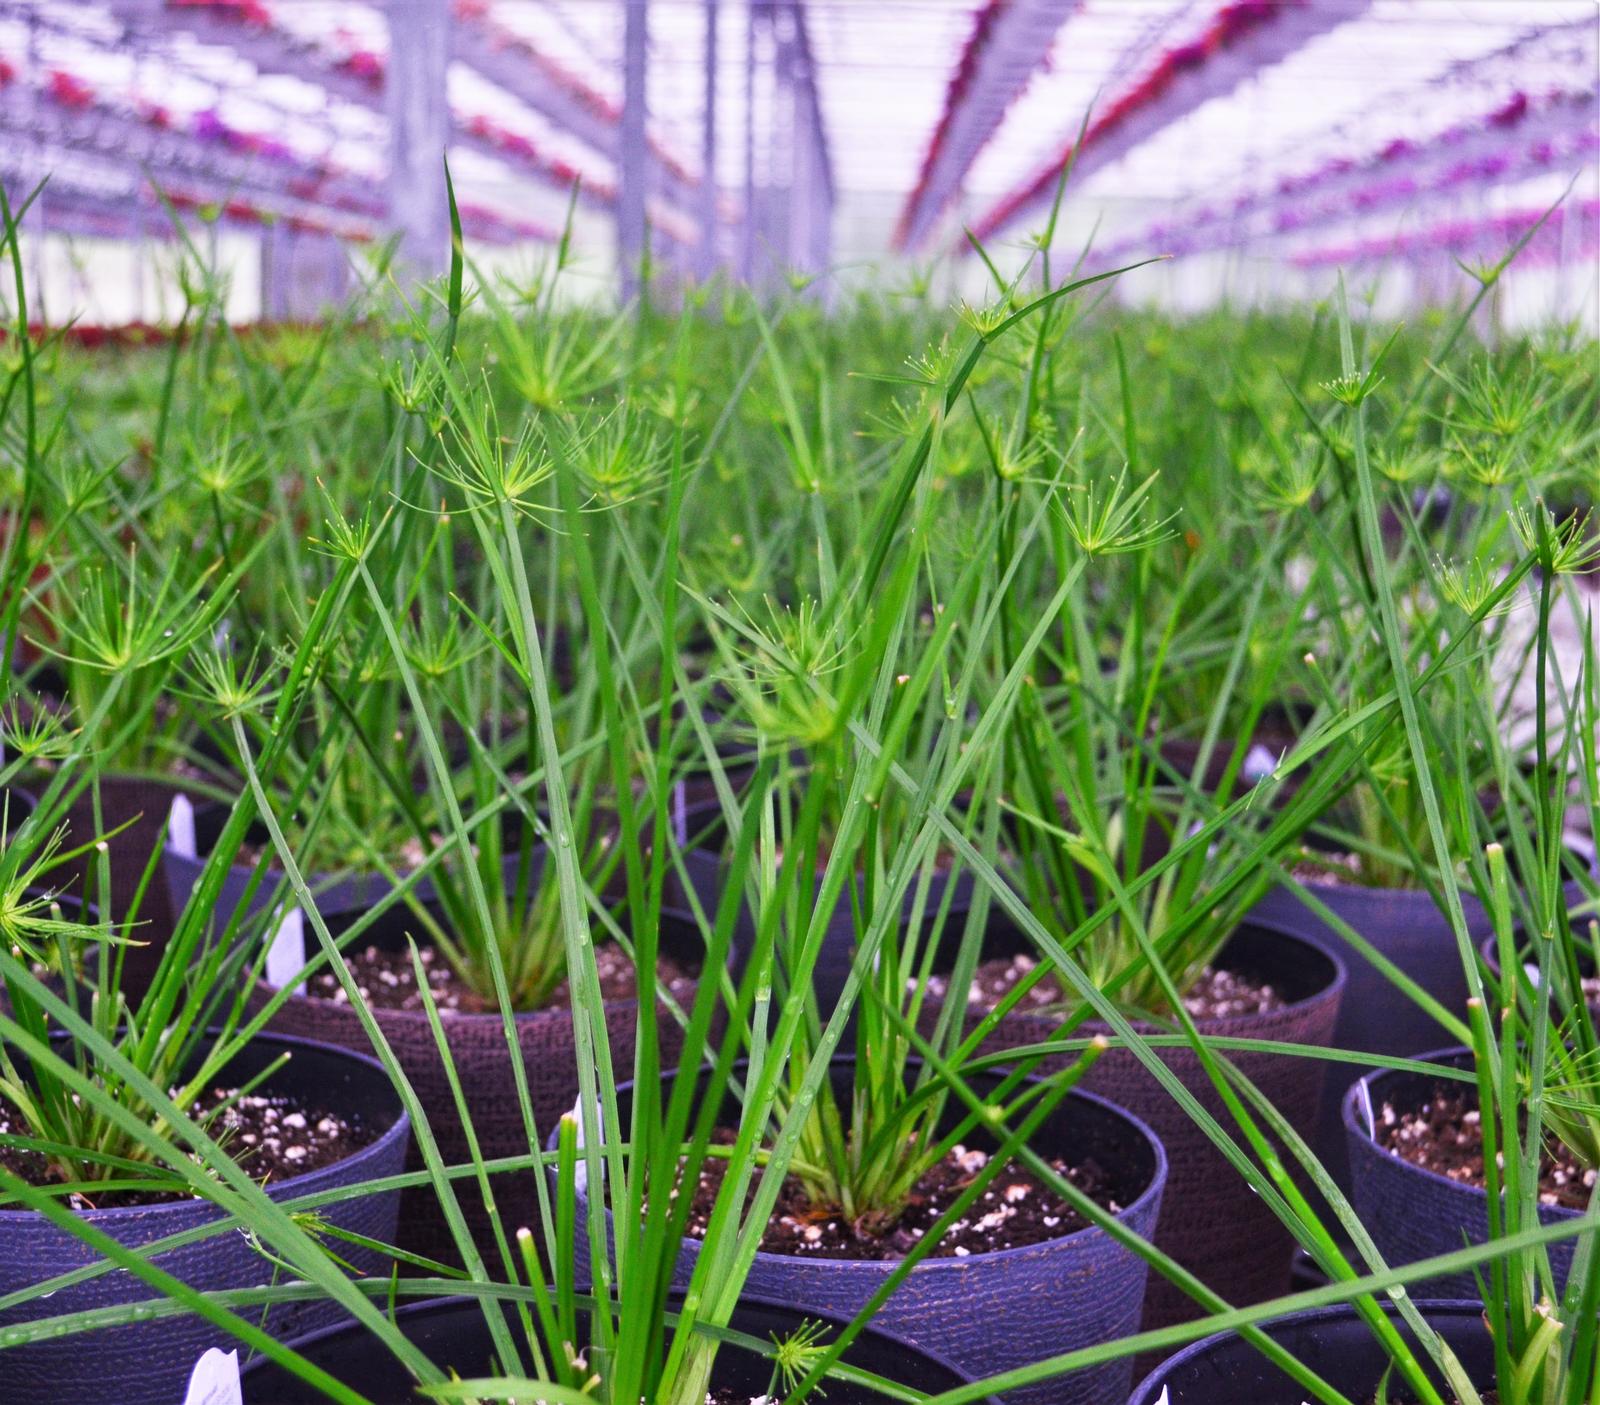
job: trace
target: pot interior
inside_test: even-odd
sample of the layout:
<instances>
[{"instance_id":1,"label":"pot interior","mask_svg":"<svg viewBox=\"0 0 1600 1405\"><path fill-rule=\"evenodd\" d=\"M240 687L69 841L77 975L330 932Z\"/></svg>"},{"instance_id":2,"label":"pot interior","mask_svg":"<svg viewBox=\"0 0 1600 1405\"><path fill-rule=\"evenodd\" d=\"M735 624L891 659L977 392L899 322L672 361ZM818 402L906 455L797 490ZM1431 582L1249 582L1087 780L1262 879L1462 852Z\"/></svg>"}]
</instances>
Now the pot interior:
<instances>
[{"instance_id":1,"label":"pot interior","mask_svg":"<svg viewBox=\"0 0 1600 1405\"><path fill-rule=\"evenodd\" d=\"M372 1136L364 1151L391 1133L403 1116L403 1105L385 1070L375 1059L311 1040L270 1033L258 1033L220 1070L217 1086L244 1085L285 1055L289 1055L259 1086L257 1091L289 1097L309 1107L322 1106L371 1130ZM73 1038L69 1033L57 1030L51 1034L52 1045L67 1046ZM31 1067L24 1062L22 1072L31 1081ZM128 1207L132 1213L145 1213L149 1207ZM104 1213L120 1213L116 1208Z\"/></svg>"},{"instance_id":2,"label":"pot interior","mask_svg":"<svg viewBox=\"0 0 1600 1405\"><path fill-rule=\"evenodd\" d=\"M1114 1198L1124 1207L1130 1207L1150 1189L1162 1167L1162 1157L1152 1136L1119 1108L1093 1095L1075 1091L1067 1095L1028 1144L1042 1156L1063 1157L1075 1163L1094 1159L1109 1177ZM834 1093L847 1109L854 1084L855 1060L842 1057L831 1062L829 1077ZM743 1106L731 1089L724 1094L716 1125L739 1126ZM960 1124L965 1105L952 1095L938 1125L943 1134ZM973 1127L965 1137L966 1143L990 1152L998 1145L994 1137L981 1127ZM966 1081L981 1097L1002 1080L998 1073L982 1073L969 1076ZM626 1123L632 1116L633 1083L618 1089L619 1115ZM669 1097L677 1074L665 1075L663 1098ZM748 1073L747 1063L735 1065L735 1077L742 1081Z\"/></svg>"},{"instance_id":3,"label":"pot interior","mask_svg":"<svg viewBox=\"0 0 1600 1405\"><path fill-rule=\"evenodd\" d=\"M1235 1405L1247 1399L1251 1405L1303 1405L1308 1391L1235 1334L1226 1334L1196 1343L1161 1366L1136 1389L1129 1405L1156 1405L1166 1390L1168 1405ZM1334 1387L1357 1402L1372 1400L1390 1360L1367 1326L1350 1310L1341 1307L1302 1314L1265 1327L1269 1335ZM1457 1356L1471 1378L1481 1386L1493 1381L1493 1347L1478 1303L1423 1302L1418 1304L1430 1324ZM1412 1333L1391 1309L1389 1314L1404 1337L1415 1346ZM1431 1365L1428 1372L1437 1389L1445 1385ZM1391 1392L1401 1383L1390 1380Z\"/></svg>"},{"instance_id":4,"label":"pot interior","mask_svg":"<svg viewBox=\"0 0 1600 1405\"><path fill-rule=\"evenodd\" d=\"M1384 1070L1369 1075L1352 1085L1345 1097L1345 1123L1350 1130L1372 1141L1372 1135L1367 1124L1362 1092L1364 1086L1375 1117L1386 1102L1403 1114L1414 1112L1431 1099L1442 1079L1409 1070ZM1419 1054L1419 1059L1445 1067L1470 1070L1473 1066L1473 1054L1464 1047ZM1476 1094L1476 1084L1464 1083L1461 1087Z\"/></svg>"},{"instance_id":5,"label":"pot interior","mask_svg":"<svg viewBox=\"0 0 1600 1405\"><path fill-rule=\"evenodd\" d=\"M1324 993L1339 977L1339 968L1333 959L1317 945L1246 921L1237 926L1212 963L1221 969L1269 984L1292 1005ZM1038 956L1037 947L1010 921L991 921L985 934L981 954L983 960L1006 959L1020 954ZM947 975L953 967L963 934L957 924L955 932L945 931L934 964L936 974Z\"/></svg>"},{"instance_id":6,"label":"pot interior","mask_svg":"<svg viewBox=\"0 0 1600 1405\"><path fill-rule=\"evenodd\" d=\"M474 1301L438 1300L401 1308L395 1317L404 1335L434 1361L465 1378L500 1375L482 1311ZM321 1332L292 1344L297 1351L344 1383L386 1403L420 1399L408 1371L360 1327L352 1324ZM848 1363L931 1394L964 1383L958 1372L871 1331L863 1333L845 1354ZM245 1405L312 1405L327 1398L272 1361L257 1360L242 1372ZM765 1394L772 1376L771 1362L751 1352L725 1346L717 1355L712 1381L716 1387L757 1397ZM763 1340L791 1334L806 1321L821 1321L835 1330L842 1325L816 1314L805 1314L757 1301L743 1301L734 1315L733 1328ZM828 1405L878 1405L886 1396L855 1386L832 1381L825 1386Z\"/></svg>"}]
</instances>

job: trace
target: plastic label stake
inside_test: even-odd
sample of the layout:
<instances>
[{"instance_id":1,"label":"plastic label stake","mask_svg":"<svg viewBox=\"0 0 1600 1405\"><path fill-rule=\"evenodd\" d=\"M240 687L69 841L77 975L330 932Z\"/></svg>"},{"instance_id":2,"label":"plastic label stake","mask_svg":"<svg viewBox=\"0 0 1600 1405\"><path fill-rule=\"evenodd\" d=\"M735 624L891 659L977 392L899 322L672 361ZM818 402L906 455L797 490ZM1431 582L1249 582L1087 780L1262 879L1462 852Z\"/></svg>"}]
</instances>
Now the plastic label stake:
<instances>
[{"instance_id":1,"label":"plastic label stake","mask_svg":"<svg viewBox=\"0 0 1600 1405\"><path fill-rule=\"evenodd\" d=\"M587 1194L587 1162L582 1154L585 1147L584 1123L582 1098L580 1094L570 1113L576 1127L575 1148L578 1153L574 1169L574 1181L576 1189L580 1194ZM596 1106L594 1110L594 1119L598 1130L602 1125L600 1108Z\"/></svg>"},{"instance_id":2,"label":"plastic label stake","mask_svg":"<svg viewBox=\"0 0 1600 1405\"><path fill-rule=\"evenodd\" d=\"M209 1348L197 1361L192 1372L183 1405L244 1405L237 1350L224 1352L217 1348Z\"/></svg>"},{"instance_id":3,"label":"plastic label stake","mask_svg":"<svg viewBox=\"0 0 1600 1405\"><path fill-rule=\"evenodd\" d=\"M198 858L194 810L192 802L184 794L176 794L171 803L167 832L168 846L173 853L182 858L193 860Z\"/></svg>"},{"instance_id":4,"label":"plastic label stake","mask_svg":"<svg viewBox=\"0 0 1600 1405\"><path fill-rule=\"evenodd\" d=\"M297 905L286 909L271 940L267 954L265 973L267 981L275 987L281 988L293 984L296 994L304 994L303 981L297 979L306 964L304 934L304 914Z\"/></svg>"},{"instance_id":5,"label":"plastic label stake","mask_svg":"<svg viewBox=\"0 0 1600 1405\"><path fill-rule=\"evenodd\" d=\"M1253 784L1258 784L1271 776L1276 769L1278 761L1261 743L1254 743L1247 752L1241 767L1242 777Z\"/></svg>"}]
</instances>

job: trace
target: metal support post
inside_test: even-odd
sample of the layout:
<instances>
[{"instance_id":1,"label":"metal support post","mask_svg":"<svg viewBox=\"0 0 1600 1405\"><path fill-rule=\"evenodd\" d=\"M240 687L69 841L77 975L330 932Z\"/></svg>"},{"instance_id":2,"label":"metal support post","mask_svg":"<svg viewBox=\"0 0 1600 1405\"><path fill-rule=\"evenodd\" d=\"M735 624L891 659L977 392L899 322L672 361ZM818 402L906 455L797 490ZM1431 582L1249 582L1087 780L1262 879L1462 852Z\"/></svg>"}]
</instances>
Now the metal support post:
<instances>
[{"instance_id":1,"label":"metal support post","mask_svg":"<svg viewBox=\"0 0 1600 1405\"><path fill-rule=\"evenodd\" d=\"M646 67L648 32L648 0L624 0L623 107L616 224L621 283L625 301L637 296L648 256L645 199L645 179L647 96Z\"/></svg>"},{"instance_id":2,"label":"metal support post","mask_svg":"<svg viewBox=\"0 0 1600 1405\"><path fill-rule=\"evenodd\" d=\"M700 189L700 238L698 271L702 279L707 279L714 273L718 263L718 187L716 167L717 153L717 106L719 53L718 38L719 0L705 0L704 85L702 136L702 177Z\"/></svg>"},{"instance_id":3,"label":"metal support post","mask_svg":"<svg viewBox=\"0 0 1600 1405\"><path fill-rule=\"evenodd\" d=\"M389 205L391 222L400 236L399 260L409 277L428 278L444 271L450 262L449 221L444 162L450 127L447 80L451 48L451 0L386 0L391 50L385 76L385 102L389 128Z\"/></svg>"}]
</instances>

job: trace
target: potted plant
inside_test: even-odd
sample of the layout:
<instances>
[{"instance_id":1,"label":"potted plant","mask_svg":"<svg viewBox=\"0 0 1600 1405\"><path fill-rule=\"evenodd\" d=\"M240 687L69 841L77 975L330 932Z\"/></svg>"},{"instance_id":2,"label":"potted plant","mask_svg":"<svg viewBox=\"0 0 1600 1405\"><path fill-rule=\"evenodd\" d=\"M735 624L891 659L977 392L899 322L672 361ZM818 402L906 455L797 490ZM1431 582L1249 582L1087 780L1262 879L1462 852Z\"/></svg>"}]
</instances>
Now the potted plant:
<instances>
[{"instance_id":1,"label":"potted plant","mask_svg":"<svg viewBox=\"0 0 1600 1405\"><path fill-rule=\"evenodd\" d=\"M40 883L62 838L34 820L9 835L0 862L5 920L0 968L9 1002L0 1016L0 1319L14 1326L54 1313L92 1311L161 1295L244 1288L284 1273L316 1283L329 1297L275 1308L259 1324L267 1331L303 1331L339 1316L344 1268L370 1273L385 1260L373 1246L393 1240L398 1207L395 1193L362 1194L363 1184L401 1169L410 1125L385 1070L374 1061L323 1045L265 1035L243 1018L244 948L206 942L205 902L216 892L223 865L214 865L162 954L148 992L131 998L119 979L123 953L138 931L139 913L70 917ZM120 1399L166 1402L181 1391L194 1358L218 1333L204 1317L111 1327L69 1340L42 1340L3 1352L7 1388L17 1401L58 1399L62 1391L92 1394L114 1379ZM306 1196L324 1203L309 1216L290 1213ZM315 1247L320 1235L340 1246L332 1258ZM104 877L106 849L91 845Z\"/></svg>"},{"instance_id":2,"label":"potted plant","mask_svg":"<svg viewBox=\"0 0 1600 1405\"><path fill-rule=\"evenodd\" d=\"M1060 494L1059 527L1028 569L1048 573L1055 592L1041 611L1037 586L1023 590L1022 526L1048 496L1034 476L1008 472L1027 439L1017 426L1010 445L991 431L997 490L1004 505L994 569L1001 587L1000 658L1035 679L1034 638L1050 638L1055 689L1029 684L1003 731L1003 760L980 795L1003 814L1012 896L995 895L1004 920L972 961L942 960L939 988L952 1017L969 1028L968 1046L1011 1047L1107 1032L1075 982L1104 993L1147 1035L1171 1035L1161 1057L1187 1093L1215 1119L1229 1115L1213 1062L1189 1043L1218 1037L1251 1040L1253 1047L1223 1056L1299 1125L1312 1117L1323 1075L1314 1060L1265 1052L1262 1040L1319 1045L1331 1034L1344 980L1340 964L1309 944L1246 925L1246 915L1272 879L1272 857L1292 845L1314 800L1315 784L1289 758L1267 775L1244 779L1249 740L1293 635L1282 630L1257 660L1262 588L1249 591L1193 756L1173 758L1155 710L1170 665L1165 650L1207 574L1164 565L1176 528L1153 515L1160 488L1154 476L1136 484L1072 458L1046 483ZM1286 1287L1294 1242L1255 1182L1240 1176L1222 1144L1131 1050L1114 1049L1091 1070L1084 1084L1149 1122L1166 1146L1174 1168L1156 1241L1162 1249L1233 1301L1257 1301ZM1197 1311L1178 1284L1152 1280L1145 1320L1155 1326ZM1282 531L1262 551L1267 564L1279 559ZM1221 742L1224 726L1239 721L1239 741ZM1099 598L1099 575L1112 577Z\"/></svg>"},{"instance_id":3,"label":"potted plant","mask_svg":"<svg viewBox=\"0 0 1600 1405\"><path fill-rule=\"evenodd\" d=\"M734 1315L711 1373L711 1387L716 1399L740 1405L760 1399L781 1399L844 1323L745 1295ZM872 1379L932 1394L959 1387L968 1379L952 1367L883 1333L869 1330L858 1335L846 1357L847 1372L826 1382L826 1399L846 1405L870 1405L894 1397L873 1389ZM500 1358L482 1312L474 1303L448 1298L405 1306L395 1314L395 1324L407 1337L466 1380L489 1376ZM397 1399L413 1387L413 1379L398 1361L377 1351L370 1336L357 1327L337 1327L287 1344L300 1358L332 1378L382 1399ZM306 1405L326 1399L326 1393L300 1378L293 1367L263 1360L246 1368L241 1379L243 1405ZM668 1298L668 1313L681 1312L681 1297Z\"/></svg>"},{"instance_id":4,"label":"potted plant","mask_svg":"<svg viewBox=\"0 0 1600 1405\"><path fill-rule=\"evenodd\" d=\"M1334 1038L1339 1047L1392 1055L1414 1055L1465 1035L1463 1015L1470 988L1449 904L1459 902L1469 942L1476 946L1492 934L1487 871L1478 857L1489 839L1503 843L1512 862L1514 912L1519 922L1529 922L1526 839L1514 832L1544 782L1523 763L1533 740L1521 722L1515 738L1506 712L1511 689L1544 695L1544 680L1556 668L1548 649L1517 623L1521 579L1535 564L1513 500L1497 487L1498 512L1451 514L1459 540L1439 542L1423 536L1423 511L1397 506L1406 533L1397 547L1361 546L1368 565L1347 582L1324 560L1316 571L1323 596L1319 650L1342 662L1330 675L1308 655L1308 674L1326 719L1388 692L1395 662L1364 622L1375 617L1379 577L1406 606L1402 626L1409 666L1455 654L1467 638L1484 646L1471 661L1446 668L1430 667L1427 706L1418 713L1434 754L1450 756L1452 764L1435 772L1436 796L1426 796L1407 743L1399 734L1358 759L1353 786L1308 829L1307 843L1279 886L1265 894L1251 917L1260 924L1305 935L1349 956L1353 984ZM1556 854L1569 906L1580 901L1595 858L1590 840L1569 833ZM1344 1184L1343 1142L1336 1097L1328 1097L1322 1111L1319 1147ZM1525 426L1493 452L1516 458L1529 431ZM1338 607L1336 593L1355 587L1362 608ZM1443 847L1436 844L1430 805L1443 821ZM1454 862L1458 868L1447 895L1442 869ZM1431 554L1439 550L1457 552L1450 566ZM1327 420L1321 431L1334 441L1335 421Z\"/></svg>"},{"instance_id":5,"label":"potted plant","mask_svg":"<svg viewBox=\"0 0 1600 1405\"><path fill-rule=\"evenodd\" d=\"M529 727L502 728L514 697L526 718L530 692L552 686L518 659L499 676L479 656L507 625L506 615L480 614L466 629L486 633L481 646L444 631L432 636L400 619L380 588L382 535L363 523L330 530L331 549L342 550L403 690L421 756L424 785L415 799L411 775L380 768L390 803L408 828L409 866L404 875L380 847L367 846L367 861L387 888L383 898L351 922L323 913L281 830L272 837L277 859L308 921L337 945L339 961L323 950L258 995L275 1028L365 1049L372 1042L366 1007L421 1097L447 1159L463 1162L473 1145L454 1093L465 1087L481 1152L492 1159L525 1150L575 1100L579 1077L560 892L549 856L554 831L578 864L583 920L601 929L605 1022L617 1060L631 1060L638 1003L665 1000L659 1057L671 1058L677 1029L671 1012L692 991L699 947L660 948L642 990L635 973L643 899L624 928L604 896L636 842L641 807L634 801L636 720L618 697L603 700L592 674L567 693L540 694L552 709L550 746ZM423 1187L407 1199L409 1245L435 1258L456 1252L440 1210ZM535 1217L525 1179L502 1186L503 1214L524 1225ZM458 456L499 454L501 445L480 423L454 446ZM493 1213L469 1187L467 1213L478 1231L490 1236ZM422 984L438 1002L450 1057L441 1058ZM562 830L547 795L562 786ZM614 754L604 746L611 727L628 745ZM459 738L466 756L452 762L445 737ZM439 557L450 562L462 555L445 543ZM461 511L469 515L482 510L469 496Z\"/></svg>"},{"instance_id":6,"label":"potted plant","mask_svg":"<svg viewBox=\"0 0 1600 1405\"><path fill-rule=\"evenodd\" d=\"M730 1039L706 1073L618 1091L618 1110L580 1107L585 1151L599 1127L629 1126L629 1145L666 1146L652 1175L676 1174L669 1233L688 1234L675 1272L692 1299L732 1306L722 1275L808 1308L863 1314L971 1369L1012 1368L1011 1399L1097 1400L1128 1386L1126 1363L1058 1381L1032 1366L1055 1342L1107 1340L1137 1321L1145 1272L1141 1239L1159 1204L1160 1154L1152 1137L1122 1111L1069 1093L1102 1045L1046 1084L1007 1074L969 1086L960 1063L946 1062L964 1031L947 1020L931 1045L917 1031L935 948L920 922L937 845L953 832L964 845L977 816L952 819L955 798L974 784L1024 684L1021 659L967 727L967 709L997 610L978 557L968 560L925 634L915 631L913 587L941 505L910 492L928 457L930 434L912 433L868 519L874 534L827 598L738 626L755 658L753 700L763 722L756 781L743 806L732 796L726 823L735 840L717 915L720 924L749 896L754 933L739 998L752 1061L737 1071ZM603 1171L617 1264L625 1263L643 1173L612 1138L593 1153ZM825 999L815 977L841 897L849 888L856 944L837 1000ZM931 385L929 403L944 404L988 339L980 335L973 354ZM1077 1185L1092 1147L1109 1176L1097 1199ZM930 689L944 680L942 724L920 730ZM581 1189L586 1237L597 1237L593 1173ZM980 897L965 924L963 942L977 943L988 897ZM640 1131L641 1108L667 1108L665 1130ZM713 1142L731 1142L727 1171L706 1169ZM853 1025L856 1059L834 1061L839 1041ZM786 764L797 743L807 747L808 765L797 775ZM891 794L909 822L890 824ZM660 1191L641 1197L653 1216ZM983 1195L985 1214L963 1219ZM738 1254L721 1246L736 1233Z\"/></svg>"},{"instance_id":7,"label":"potted plant","mask_svg":"<svg viewBox=\"0 0 1600 1405\"><path fill-rule=\"evenodd\" d=\"M1491 1024L1481 999L1469 1003L1470 1046L1429 1054L1419 1067L1381 1069L1358 1080L1345 1097L1344 1114L1354 1184L1353 1201L1386 1259L1402 1264L1448 1251L1461 1241L1480 1242L1525 1228L1579 1218L1592 1207L1600 1168L1600 1052L1591 979L1593 950L1567 906L1558 857L1564 829L1562 810L1549 796L1530 816L1526 870L1542 877L1526 895L1536 920L1526 930L1514 922L1508 856L1499 843L1487 846L1500 1017ZM1574 725L1565 728L1558 755L1547 754L1547 729L1538 730L1538 766L1545 775L1576 773L1582 807L1592 813L1600 691L1591 670L1597 655L1591 642L1568 709ZM1539 589L1548 606L1565 545L1579 540L1545 520L1534 544L1547 563ZM1551 1245L1540 1274L1542 1292L1557 1298L1568 1284L1574 1245ZM1469 1277L1438 1285L1438 1291L1469 1295L1476 1286Z\"/></svg>"},{"instance_id":8,"label":"potted plant","mask_svg":"<svg viewBox=\"0 0 1600 1405\"><path fill-rule=\"evenodd\" d=\"M245 566L196 570L180 551L152 562L133 548L124 554L99 546L103 534L79 525L83 539L61 553L39 612L49 631L39 643L64 669L66 701L32 695L27 718L13 700L13 730L53 731L93 750L93 764L60 769L57 746L35 753L44 770L34 783L48 824L66 822L73 834L103 836L109 863L100 875L84 864L63 878L76 881L80 894L125 911L139 898L147 925L138 945L130 947L123 973L133 992L150 981L175 917L163 883L146 877L158 863L173 796L215 794L216 783L196 761L199 728L194 710L176 686L179 667L193 646L215 627ZM91 875L110 885L94 895L86 891ZM72 509L91 516L95 502Z\"/></svg>"}]
</instances>

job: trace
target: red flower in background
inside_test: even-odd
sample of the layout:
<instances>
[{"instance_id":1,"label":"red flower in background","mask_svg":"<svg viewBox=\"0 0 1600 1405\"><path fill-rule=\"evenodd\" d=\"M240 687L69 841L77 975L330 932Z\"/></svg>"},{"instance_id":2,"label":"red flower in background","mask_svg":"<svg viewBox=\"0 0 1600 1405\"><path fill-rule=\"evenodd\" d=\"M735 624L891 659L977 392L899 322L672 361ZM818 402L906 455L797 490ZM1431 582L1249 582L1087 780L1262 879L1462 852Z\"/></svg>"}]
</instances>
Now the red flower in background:
<instances>
[{"instance_id":1,"label":"red flower in background","mask_svg":"<svg viewBox=\"0 0 1600 1405\"><path fill-rule=\"evenodd\" d=\"M83 110L93 106L95 99L95 92L90 86L70 74L56 69L50 73L48 79L48 91L53 100L63 106L76 110Z\"/></svg>"}]
</instances>

